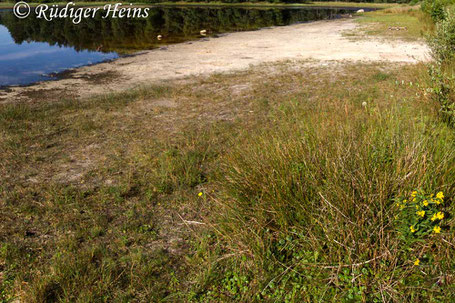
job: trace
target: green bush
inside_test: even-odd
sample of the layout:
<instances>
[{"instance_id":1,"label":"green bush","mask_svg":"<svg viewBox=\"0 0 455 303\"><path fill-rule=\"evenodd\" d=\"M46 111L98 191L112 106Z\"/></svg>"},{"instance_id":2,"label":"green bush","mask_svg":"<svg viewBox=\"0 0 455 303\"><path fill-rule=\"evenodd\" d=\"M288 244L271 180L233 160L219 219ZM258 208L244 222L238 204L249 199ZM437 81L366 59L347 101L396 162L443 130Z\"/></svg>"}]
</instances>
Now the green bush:
<instances>
[{"instance_id":1,"label":"green bush","mask_svg":"<svg viewBox=\"0 0 455 303\"><path fill-rule=\"evenodd\" d=\"M445 8L449 3L449 1L445 0L427 0L422 3L422 7L423 11L430 15L432 19L434 22L438 22L444 19L445 19Z\"/></svg>"},{"instance_id":2,"label":"green bush","mask_svg":"<svg viewBox=\"0 0 455 303\"><path fill-rule=\"evenodd\" d=\"M433 57L437 63L443 64L448 62L452 60L454 56L455 52L455 15L454 10L446 10L444 19L437 23L436 30L434 36L430 38L429 43L432 53Z\"/></svg>"},{"instance_id":3,"label":"green bush","mask_svg":"<svg viewBox=\"0 0 455 303\"><path fill-rule=\"evenodd\" d=\"M432 85L431 90L433 98L439 106L439 110L443 119L449 124L453 126L455 122L455 76L448 76L447 72L443 72L441 65L437 65L430 68L430 72L432 81Z\"/></svg>"},{"instance_id":4,"label":"green bush","mask_svg":"<svg viewBox=\"0 0 455 303\"><path fill-rule=\"evenodd\" d=\"M453 125L455 118L455 78L454 76L455 68L455 12L452 8L445 11L445 18L437 23L435 34L428 40L432 55L435 61L435 65L431 67L430 71L432 84L431 90L433 97L439 105L442 116L449 124Z\"/></svg>"}]
</instances>

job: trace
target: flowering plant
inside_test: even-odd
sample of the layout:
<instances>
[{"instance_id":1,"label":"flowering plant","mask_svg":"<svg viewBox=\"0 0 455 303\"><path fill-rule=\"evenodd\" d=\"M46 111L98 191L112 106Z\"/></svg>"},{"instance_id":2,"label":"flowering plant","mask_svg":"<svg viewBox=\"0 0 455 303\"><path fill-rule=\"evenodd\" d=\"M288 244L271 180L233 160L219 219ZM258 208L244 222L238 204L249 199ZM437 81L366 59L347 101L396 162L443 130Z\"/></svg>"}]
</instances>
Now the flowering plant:
<instances>
[{"instance_id":1,"label":"flowering plant","mask_svg":"<svg viewBox=\"0 0 455 303\"><path fill-rule=\"evenodd\" d=\"M412 192L409 197L403 197L396 199L396 206L399 211L397 218L399 224L399 228L404 240L410 241L412 242L423 238L431 234L438 234L442 232L441 225L445 217L445 213L441 210L444 200L444 196L443 192L439 192L435 195L429 195L420 190L417 190Z\"/></svg>"}]
</instances>

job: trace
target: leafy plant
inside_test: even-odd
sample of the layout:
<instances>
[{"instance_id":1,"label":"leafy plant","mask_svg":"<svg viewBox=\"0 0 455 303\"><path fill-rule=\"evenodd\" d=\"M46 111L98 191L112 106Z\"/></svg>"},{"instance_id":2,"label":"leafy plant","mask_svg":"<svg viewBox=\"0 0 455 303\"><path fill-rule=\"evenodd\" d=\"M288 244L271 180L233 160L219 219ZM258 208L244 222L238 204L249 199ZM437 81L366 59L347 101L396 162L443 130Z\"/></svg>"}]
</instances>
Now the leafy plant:
<instances>
[{"instance_id":1,"label":"leafy plant","mask_svg":"<svg viewBox=\"0 0 455 303\"><path fill-rule=\"evenodd\" d=\"M247 292L248 288L249 281L247 277L243 275L239 274L235 272L228 272L222 282L223 287L225 291L229 293L231 297L240 299L243 293Z\"/></svg>"},{"instance_id":2,"label":"leafy plant","mask_svg":"<svg viewBox=\"0 0 455 303\"><path fill-rule=\"evenodd\" d=\"M446 0L427 0L422 3L422 10L429 14L434 22L438 22L445 19L446 18L445 7L445 6L449 4L450 2Z\"/></svg>"},{"instance_id":3,"label":"leafy plant","mask_svg":"<svg viewBox=\"0 0 455 303\"><path fill-rule=\"evenodd\" d=\"M447 122L452 125L455 121L455 98L454 93L455 81L455 77L447 75L442 71L440 66L432 66L430 69L431 80L433 84L431 90L434 100L438 103L440 112L443 119Z\"/></svg>"},{"instance_id":4,"label":"leafy plant","mask_svg":"<svg viewBox=\"0 0 455 303\"><path fill-rule=\"evenodd\" d=\"M429 43L432 53L433 58L440 64L447 62L452 59L453 59L455 51L455 13L453 9L447 9L445 13L446 17L438 22L436 26L436 30L434 35L429 39Z\"/></svg>"},{"instance_id":5,"label":"leafy plant","mask_svg":"<svg viewBox=\"0 0 455 303\"><path fill-rule=\"evenodd\" d=\"M452 8L446 11L446 17L437 24L435 34L429 40L429 45L431 49L432 56L435 60L436 64L430 67L430 71L432 87L430 88L433 98L437 103L443 118L445 120L452 125L455 119L455 79L454 75L455 51L455 12Z\"/></svg>"},{"instance_id":6,"label":"leafy plant","mask_svg":"<svg viewBox=\"0 0 455 303\"><path fill-rule=\"evenodd\" d=\"M445 213L441 210L444 200L444 196L442 192L437 193L435 197L433 194L429 195L420 190L412 191L410 197L398 198L395 206L399 209L399 215L397 216L399 228L403 240L407 242L412 242L423 239L432 234L440 234L442 229L441 226L442 221L445 217Z\"/></svg>"}]
</instances>

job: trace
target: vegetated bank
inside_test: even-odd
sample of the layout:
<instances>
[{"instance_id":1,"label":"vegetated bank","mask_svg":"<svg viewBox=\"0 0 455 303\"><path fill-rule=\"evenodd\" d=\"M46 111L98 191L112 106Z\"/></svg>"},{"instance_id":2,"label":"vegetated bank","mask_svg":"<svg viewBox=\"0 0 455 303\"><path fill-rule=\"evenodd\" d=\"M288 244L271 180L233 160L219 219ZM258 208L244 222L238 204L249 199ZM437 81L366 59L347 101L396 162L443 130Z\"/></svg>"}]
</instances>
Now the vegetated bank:
<instances>
[{"instance_id":1,"label":"vegetated bank","mask_svg":"<svg viewBox=\"0 0 455 303\"><path fill-rule=\"evenodd\" d=\"M453 301L454 249L455 132L445 109L446 100L451 100L447 83L433 82L424 65L337 63L322 65L310 61L281 63L230 75L217 75L192 81L144 88L131 92L94 97L86 100L68 99L50 103L35 95L36 103L3 105L0 109L1 151L0 209L2 216L0 232L1 298L6 301L18 298L27 302L58 301L132 301L147 302L159 300L201 302L228 301L315 302ZM449 42L451 19L445 16L435 33L434 52L443 73L450 61L443 43Z\"/></svg>"}]
</instances>

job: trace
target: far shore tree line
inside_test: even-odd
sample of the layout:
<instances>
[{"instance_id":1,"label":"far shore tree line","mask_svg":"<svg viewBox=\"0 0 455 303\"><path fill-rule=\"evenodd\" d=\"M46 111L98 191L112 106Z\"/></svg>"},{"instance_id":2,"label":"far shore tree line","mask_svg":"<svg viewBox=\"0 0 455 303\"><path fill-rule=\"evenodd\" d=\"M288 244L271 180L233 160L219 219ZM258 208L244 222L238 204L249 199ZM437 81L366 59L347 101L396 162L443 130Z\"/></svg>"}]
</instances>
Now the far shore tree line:
<instances>
[{"instance_id":1,"label":"far shore tree line","mask_svg":"<svg viewBox=\"0 0 455 303\"><path fill-rule=\"evenodd\" d=\"M33 18L19 19L14 16L12 12L6 10L0 11L0 24L6 27L16 43L20 44L29 41L46 42L53 45L72 47L78 51L87 50L108 52L115 51L124 53L157 47L163 44L183 42L200 36L200 29L206 29L212 33L232 32L242 30L251 30L278 25L282 26L302 22L337 18L340 15L349 14L349 9L339 9L317 8L309 10L281 9L248 9L237 7L227 7L222 9L209 7L188 9L168 7L157 7L150 9L149 18L143 19L102 18L101 14L93 18L84 19L80 24L75 25L70 18L58 19L48 22L42 19ZM162 42L156 39L157 35L162 36Z\"/></svg>"},{"instance_id":2,"label":"far shore tree line","mask_svg":"<svg viewBox=\"0 0 455 303\"><path fill-rule=\"evenodd\" d=\"M324 2L344 2L367 3L416 3L420 1L416 0L319 0L315 1L309 0L136 0L133 2L152 3L175 2L201 2L208 3L212 2L221 3L241 3L246 2L253 3L251 2L258 3L262 2L273 3L301 3ZM57 2L70 2L70 1L54 0L30 0L30 2L38 2L42 3ZM0 2L18 2L21 0L0 0ZM83 0L79 2L100 2L100 0Z\"/></svg>"}]
</instances>

